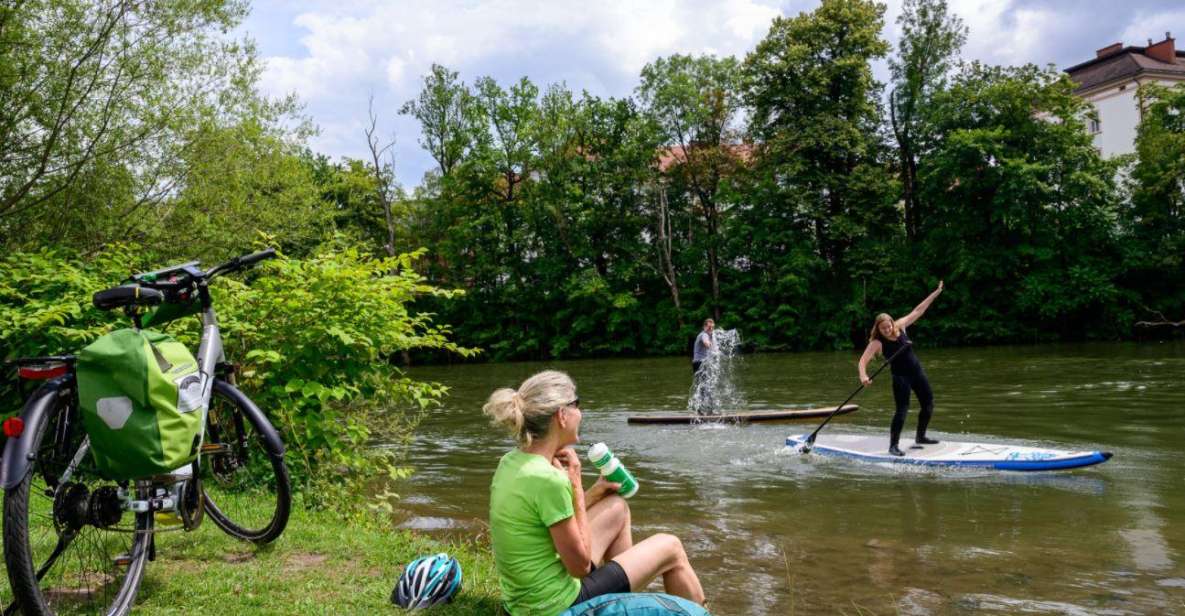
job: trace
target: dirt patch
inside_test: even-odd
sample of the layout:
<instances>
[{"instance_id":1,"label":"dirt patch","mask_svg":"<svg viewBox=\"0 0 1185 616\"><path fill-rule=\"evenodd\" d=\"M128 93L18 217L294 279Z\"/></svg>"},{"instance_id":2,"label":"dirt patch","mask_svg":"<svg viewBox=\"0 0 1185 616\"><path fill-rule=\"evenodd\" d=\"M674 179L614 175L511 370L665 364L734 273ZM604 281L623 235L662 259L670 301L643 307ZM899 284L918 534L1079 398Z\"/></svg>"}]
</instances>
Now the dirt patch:
<instances>
[{"instance_id":1,"label":"dirt patch","mask_svg":"<svg viewBox=\"0 0 1185 616\"><path fill-rule=\"evenodd\" d=\"M223 556L223 560L228 563L235 564L244 563L255 559L255 552L233 552Z\"/></svg>"},{"instance_id":2,"label":"dirt patch","mask_svg":"<svg viewBox=\"0 0 1185 616\"><path fill-rule=\"evenodd\" d=\"M285 565L285 569L292 571L298 571L314 567L318 567L327 561L328 556L322 554L302 552L298 552L290 555L286 560Z\"/></svg>"}]
</instances>

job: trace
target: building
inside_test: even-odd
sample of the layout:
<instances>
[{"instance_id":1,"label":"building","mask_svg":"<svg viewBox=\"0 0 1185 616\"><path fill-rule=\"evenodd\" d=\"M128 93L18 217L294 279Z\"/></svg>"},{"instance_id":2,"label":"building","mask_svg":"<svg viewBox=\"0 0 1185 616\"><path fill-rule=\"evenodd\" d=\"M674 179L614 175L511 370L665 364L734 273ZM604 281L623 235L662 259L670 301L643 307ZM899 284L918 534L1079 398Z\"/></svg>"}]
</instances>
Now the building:
<instances>
[{"instance_id":1,"label":"building","mask_svg":"<svg viewBox=\"0 0 1185 616\"><path fill-rule=\"evenodd\" d=\"M1166 33L1164 40L1154 44L1150 38L1146 47L1130 46L1116 43L1098 50L1095 58L1066 69L1066 73L1078 84L1075 93L1092 103L1097 111L1098 119L1088 121L1088 129L1093 135L1095 147L1106 157L1134 152L1136 132L1142 114L1136 94L1139 85L1146 83L1158 83L1169 85L1185 82L1185 51L1177 51L1171 33Z\"/></svg>"}]
</instances>

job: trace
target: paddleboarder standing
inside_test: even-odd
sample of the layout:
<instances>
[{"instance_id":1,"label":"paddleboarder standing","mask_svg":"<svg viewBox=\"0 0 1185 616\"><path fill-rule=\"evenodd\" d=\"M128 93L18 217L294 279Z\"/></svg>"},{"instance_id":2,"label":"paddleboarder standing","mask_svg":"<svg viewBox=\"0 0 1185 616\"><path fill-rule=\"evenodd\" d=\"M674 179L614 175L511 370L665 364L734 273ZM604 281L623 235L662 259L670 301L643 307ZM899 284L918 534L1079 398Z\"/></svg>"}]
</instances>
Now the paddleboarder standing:
<instances>
[{"instance_id":1,"label":"paddleboarder standing","mask_svg":"<svg viewBox=\"0 0 1185 616\"><path fill-rule=\"evenodd\" d=\"M896 456L904 456L898 445L908 410L911 390L917 396L920 407L915 442L911 448L920 448L924 445L937 444L937 440L926 437L926 432L934 407L932 389L920 362L912 349L906 328L920 318L945 288L941 280L937 288L909 313L896 321L885 312L877 316L871 329L869 342L858 364L859 377L863 386L870 386L872 382L866 371L867 364L878 354L891 358L890 364L896 409L891 423L889 453Z\"/></svg>"},{"instance_id":2,"label":"paddleboarder standing","mask_svg":"<svg viewBox=\"0 0 1185 616\"><path fill-rule=\"evenodd\" d=\"M708 377L713 365L711 355L717 351L714 329L715 325L713 319L709 318L703 322L703 329L697 336L693 346L692 361L693 385L693 398L700 403L696 411L703 415L705 411L711 412L715 410L715 402L710 381Z\"/></svg>"}]
</instances>

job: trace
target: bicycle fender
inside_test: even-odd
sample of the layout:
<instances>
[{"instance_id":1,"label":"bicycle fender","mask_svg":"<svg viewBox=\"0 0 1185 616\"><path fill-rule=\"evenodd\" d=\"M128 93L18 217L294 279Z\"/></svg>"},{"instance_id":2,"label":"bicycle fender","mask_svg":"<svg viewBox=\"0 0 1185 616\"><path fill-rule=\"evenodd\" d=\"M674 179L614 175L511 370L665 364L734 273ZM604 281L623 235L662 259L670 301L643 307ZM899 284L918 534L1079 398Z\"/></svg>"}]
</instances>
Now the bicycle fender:
<instances>
[{"instance_id":1,"label":"bicycle fender","mask_svg":"<svg viewBox=\"0 0 1185 616\"><path fill-rule=\"evenodd\" d=\"M49 419L57 398L67 392L74 385L74 375L68 374L49 380L36 390L25 402L20 416L24 422L25 427L21 436L7 440L0 463L0 485L6 490L16 487L29 472L34 436L44 429L44 425Z\"/></svg>"},{"instance_id":2,"label":"bicycle fender","mask_svg":"<svg viewBox=\"0 0 1185 616\"><path fill-rule=\"evenodd\" d=\"M269 455L282 457L285 452L285 446L279 434L260 408L235 386L219 378L215 383L214 387L232 399L246 413L250 415L253 422L260 427L260 434L267 448Z\"/></svg>"}]
</instances>

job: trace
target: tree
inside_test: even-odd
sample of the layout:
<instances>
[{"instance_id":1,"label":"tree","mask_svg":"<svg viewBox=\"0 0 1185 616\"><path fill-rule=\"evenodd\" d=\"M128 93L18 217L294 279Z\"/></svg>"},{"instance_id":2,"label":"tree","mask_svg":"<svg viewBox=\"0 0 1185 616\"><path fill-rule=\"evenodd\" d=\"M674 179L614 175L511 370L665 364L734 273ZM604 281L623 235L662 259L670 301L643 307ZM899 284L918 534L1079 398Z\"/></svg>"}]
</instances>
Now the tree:
<instances>
[{"instance_id":1,"label":"tree","mask_svg":"<svg viewBox=\"0 0 1185 616\"><path fill-rule=\"evenodd\" d=\"M950 87L933 98L936 145L922 161L919 183L920 196L933 210L933 223L924 227L922 260L942 267L933 273L946 279L953 294L947 302L948 317L938 326L946 335L970 342L1113 335L1118 325L1128 320L1116 312L1120 292L1115 282L1121 263L1114 222L1116 165L1100 158L1083 123L1088 104L1074 94L1074 85L1065 74L1033 66L995 67L972 63L955 76Z\"/></svg>"},{"instance_id":2,"label":"tree","mask_svg":"<svg viewBox=\"0 0 1185 616\"><path fill-rule=\"evenodd\" d=\"M790 18L776 18L767 36L745 60L745 99L751 111L749 131L758 147L753 187L754 205L743 214L749 229L761 229L779 255L755 255L774 270L766 272L780 287L799 291L803 280L814 289L808 299L814 306L801 318L814 320L809 345L835 345L856 335L866 317L864 280L889 269L887 260L895 251L900 216L893 204L897 193L886 163L888 152L880 130L879 84L873 78L870 62L887 54L888 46L880 37L885 6L864 0L824 0L816 10ZM801 250L797 230L805 224L811 231L809 252ZM771 312L783 309L781 303L767 307Z\"/></svg>"},{"instance_id":3,"label":"tree","mask_svg":"<svg viewBox=\"0 0 1185 616\"><path fill-rule=\"evenodd\" d=\"M421 123L421 136L420 144L435 158L441 175L448 175L465 158L473 144L473 135L471 130L473 97L467 87L458 80L458 73L438 64L432 64L429 74L424 77L422 89L417 98L406 102L400 109L401 114L413 116Z\"/></svg>"},{"instance_id":4,"label":"tree","mask_svg":"<svg viewBox=\"0 0 1185 616\"><path fill-rule=\"evenodd\" d=\"M643 68L637 92L648 114L663 131L668 147L663 154L667 175L680 177L704 222L707 260L713 315L720 319L720 237L724 204L719 200L723 187L740 163L739 132L736 123L741 107L739 63L732 57L674 55L656 60ZM669 230L669 211L665 194L659 197L658 226L662 238ZM674 298L679 297L673 266L668 256L662 269Z\"/></svg>"},{"instance_id":5,"label":"tree","mask_svg":"<svg viewBox=\"0 0 1185 616\"><path fill-rule=\"evenodd\" d=\"M221 33L233 28L245 14L248 6L240 0L140 2L128 0L23 0L0 7L0 108L5 109L0 126L0 243L8 241L14 228L35 220L62 218L61 208L76 206L64 193L84 181L92 192L100 180L112 179L121 185L113 195L123 195L125 202L114 206L123 215L165 198L180 171L170 165L179 159L185 130L197 123L202 109L218 109L233 115L232 104L219 99L235 90L234 82L255 72L253 48L223 41Z\"/></svg>"},{"instance_id":6,"label":"tree","mask_svg":"<svg viewBox=\"0 0 1185 616\"><path fill-rule=\"evenodd\" d=\"M825 0L817 10L790 19L776 18L768 35L746 59L747 99L752 111L751 131L762 143L762 161L773 175L787 178L788 193L795 193L813 220L820 254L833 266L838 265L843 252L852 239L846 223L862 227L859 201L880 199L852 179L866 179L859 168L879 165L879 86L872 77L870 61L885 55L889 46L880 38L884 6L863 0Z\"/></svg>"},{"instance_id":7,"label":"tree","mask_svg":"<svg viewBox=\"0 0 1185 616\"><path fill-rule=\"evenodd\" d=\"M1131 197L1130 207L1125 208L1123 219L1129 246L1127 284L1136 291L1147 310L1158 313L1185 314L1185 185L1185 86L1179 85L1169 88L1152 84L1140 86L1138 98L1143 114L1137 131L1135 161L1131 168L1127 184Z\"/></svg>"},{"instance_id":8,"label":"tree","mask_svg":"<svg viewBox=\"0 0 1185 616\"><path fill-rule=\"evenodd\" d=\"M946 76L952 68L966 37L967 29L959 17L948 12L947 0L906 0L898 22L902 31L896 55L889 60L893 83L889 101L891 125L898 148L906 235L911 243L917 239L921 222L921 207L917 200L917 163L920 150L931 146L930 128L926 116L934 93L943 89Z\"/></svg>"},{"instance_id":9,"label":"tree","mask_svg":"<svg viewBox=\"0 0 1185 616\"><path fill-rule=\"evenodd\" d=\"M397 254L395 244L396 229L393 214L393 204L399 197L401 190L395 179L394 168L394 155L392 149L395 144L394 137L388 143L381 143L377 135L377 118L373 110L373 95L368 108L370 125L364 129L371 158L375 195L383 213L387 235L383 247L389 257L393 257ZM389 154L389 159L384 161L384 156Z\"/></svg>"},{"instance_id":10,"label":"tree","mask_svg":"<svg viewBox=\"0 0 1185 616\"><path fill-rule=\"evenodd\" d=\"M153 216L132 217L123 222L127 227L116 236L188 258L197 256L211 262L249 252L263 233L272 237L290 255L306 255L331 235L333 210L320 200L320 191L302 157L301 144L288 141L283 132L260 121L249 121L230 126L222 126L212 120L191 129L183 149L186 177L178 192L162 205L152 209Z\"/></svg>"}]
</instances>

